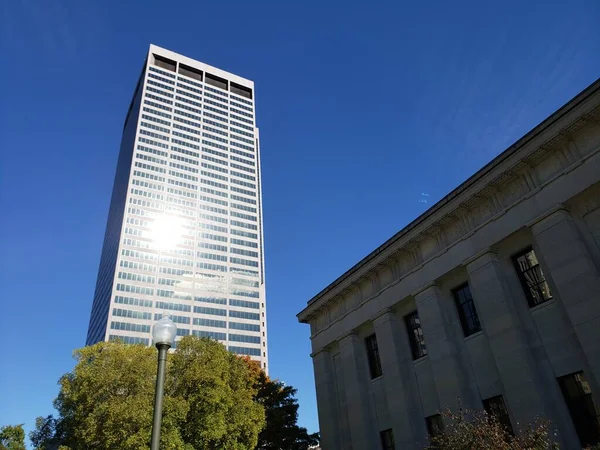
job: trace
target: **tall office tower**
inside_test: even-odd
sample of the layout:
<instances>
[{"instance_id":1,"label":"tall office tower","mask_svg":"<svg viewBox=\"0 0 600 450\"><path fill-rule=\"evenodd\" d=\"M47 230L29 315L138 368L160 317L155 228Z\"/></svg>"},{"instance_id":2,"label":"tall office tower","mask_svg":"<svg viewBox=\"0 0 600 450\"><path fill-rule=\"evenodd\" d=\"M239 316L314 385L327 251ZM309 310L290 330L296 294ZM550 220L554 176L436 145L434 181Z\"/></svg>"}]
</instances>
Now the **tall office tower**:
<instances>
[{"instance_id":1,"label":"tall office tower","mask_svg":"<svg viewBox=\"0 0 600 450\"><path fill-rule=\"evenodd\" d=\"M178 336L193 335L213 338L225 344L230 351L251 357L267 368L267 347L259 141L255 120L254 82L167 50L151 45L125 120L120 150L87 338L87 345L118 338L127 343L151 344L151 326L166 311L177 324Z\"/></svg>"}]
</instances>

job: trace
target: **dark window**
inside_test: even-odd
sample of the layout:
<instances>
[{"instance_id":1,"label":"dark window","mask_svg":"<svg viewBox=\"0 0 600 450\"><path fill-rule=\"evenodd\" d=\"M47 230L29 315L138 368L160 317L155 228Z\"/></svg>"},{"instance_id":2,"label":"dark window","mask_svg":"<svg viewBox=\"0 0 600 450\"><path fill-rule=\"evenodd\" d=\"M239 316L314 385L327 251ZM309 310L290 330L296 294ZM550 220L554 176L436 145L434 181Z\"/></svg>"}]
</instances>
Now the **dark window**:
<instances>
[{"instance_id":1,"label":"dark window","mask_svg":"<svg viewBox=\"0 0 600 450\"><path fill-rule=\"evenodd\" d=\"M483 400L484 408L488 415L494 418L504 427L506 431L512 435L515 435L511 424L509 415L502 396L500 395Z\"/></svg>"},{"instance_id":2,"label":"dark window","mask_svg":"<svg viewBox=\"0 0 600 450\"><path fill-rule=\"evenodd\" d=\"M183 64L179 64L178 72L183 75L202 81L202 71Z\"/></svg>"},{"instance_id":3,"label":"dark window","mask_svg":"<svg viewBox=\"0 0 600 450\"><path fill-rule=\"evenodd\" d=\"M224 90L228 90L228 81L225 79L206 73L205 76L205 83L220 88Z\"/></svg>"},{"instance_id":4,"label":"dark window","mask_svg":"<svg viewBox=\"0 0 600 450\"><path fill-rule=\"evenodd\" d=\"M591 446L600 442L600 412L598 408L594 403L590 387L582 371L557 378L567 404L570 414L583 447Z\"/></svg>"},{"instance_id":5,"label":"dark window","mask_svg":"<svg viewBox=\"0 0 600 450\"><path fill-rule=\"evenodd\" d=\"M444 428L442 417L440 414L435 414L425 418L428 432L430 437L436 436L443 432Z\"/></svg>"},{"instance_id":6,"label":"dark window","mask_svg":"<svg viewBox=\"0 0 600 450\"><path fill-rule=\"evenodd\" d=\"M552 295L536 256L534 250L530 248L513 257L513 260L530 307L533 307L552 299Z\"/></svg>"},{"instance_id":7,"label":"dark window","mask_svg":"<svg viewBox=\"0 0 600 450\"><path fill-rule=\"evenodd\" d=\"M160 56L155 54L154 55L154 65L155 65L164 69L175 72L176 64L176 62Z\"/></svg>"},{"instance_id":8,"label":"dark window","mask_svg":"<svg viewBox=\"0 0 600 450\"><path fill-rule=\"evenodd\" d=\"M413 359L415 360L424 356L427 355L427 351L424 339L419 317L417 311L416 311L404 317L407 328Z\"/></svg>"},{"instance_id":9,"label":"dark window","mask_svg":"<svg viewBox=\"0 0 600 450\"><path fill-rule=\"evenodd\" d=\"M382 375L382 371L378 348L376 336L374 333L365 339L366 346L369 366L371 377L373 379L378 377Z\"/></svg>"},{"instance_id":10,"label":"dark window","mask_svg":"<svg viewBox=\"0 0 600 450\"><path fill-rule=\"evenodd\" d=\"M392 429L386 429L388 430L381 431L380 434L382 449L385 450L395 450L395 445L393 433Z\"/></svg>"},{"instance_id":11,"label":"dark window","mask_svg":"<svg viewBox=\"0 0 600 450\"><path fill-rule=\"evenodd\" d=\"M465 337L469 336L481 330L481 326L471 292L468 284L465 284L453 290L453 294L463 330Z\"/></svg>"},{"instance_id":12,"label":"dark window","mask_svg":"<svg viewBox=\"0 0 600 450\"><path fill-rule=\"evenodd\" d=\"M231 92L236 94L247 98L252 99L252 91L251 89L237 84L237 83L232 82L230 83L231 87Z\"/></svg>"}]
</instances>

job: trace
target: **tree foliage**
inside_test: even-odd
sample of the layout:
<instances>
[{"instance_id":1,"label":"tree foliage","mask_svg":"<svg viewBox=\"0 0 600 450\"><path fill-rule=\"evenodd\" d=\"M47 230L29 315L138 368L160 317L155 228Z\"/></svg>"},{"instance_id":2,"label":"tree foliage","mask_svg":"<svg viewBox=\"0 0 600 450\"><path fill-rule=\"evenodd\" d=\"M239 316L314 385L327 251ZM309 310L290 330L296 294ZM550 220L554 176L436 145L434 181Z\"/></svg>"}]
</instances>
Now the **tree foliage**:
<instances>
[{"instance_id":1,"label":"tree foliage","mask_svg":"<svg viewBox=\"0 0 600 450\"><path fill-rule=\"evenodd\" d=\"M259 431L263 428L265 421L263 408L253 400L256 391L253 386L253 378L247 364L232 353L228 352L223 345L211 340L188 337L179 342L177 352L172 356L168 389L169 395L186 400L189 406L189 412L180 424L183 440L195 449L218 450L236 450L253 449L256 445Z\"/></svg>"},{"instance_id":2,"label":"tree foliage","mask_svg":"<svg viewBox=\"0 0 600 450\"><path fill-rule=\"evenodd\" d=\"M444 429L438 434L430 438L430 445L425 449L432 450L463 450L482 449L505 450L553 450L558 449L557 444L553 442L550 436L548 422L539 420L526 427L516 436L511 435L502 424L494 417L483 411L476 411L462 410L457 413L447 411L443 414L445 421Z\"/></svg>"},{"instance_id":3,"label":"tree foliage","mask_svg":"<svg viewBox=\"0 0 600 450\"><path fill-rule=\"evenodd\" d=\"M59 417L37 418L35 430L29 435L36 450L52 450L61 445L73 450L147 449L150 440L157 360L155 349L139 345L128 345L118 342L109 342L75 350L76 365L73 371L60 378L60 392L54 403ZM161 438L161 448L172 450L216 449L231 450L250 450L256 446L259 432L264 425L264 409L252 399L256 392L248 366L215 341L188 336L178 342L178 350L168 360Z\"/></svg>"},{"instance_id":4,"label":"tree foliage","mask_svg":"<svg viewBox=\"0 0 600 450\"><path fill-rule=\"evenodd\" d=\"M25 433L23 429L23 424L19 425L10 425L4 426L0 428L0 450L26 450L25 443Z\"/></svg>"},{"instance_id":5,"label":"tree foliage","mask_svg":"<svg viewBox=\"0 0 600 450\"><path fill-rule=\"evenodd\" d=\"M256 400L265 408L266 420L266 426L260 433L257 448L261 450L306 450L311 446L319 443L318 433L308 434L307 429L297 426L298 410L299 406L295 397L296 389L279 381L270 380L263 371L259 371L257 379L257 391Z\"/></svg>"}]
</instances>

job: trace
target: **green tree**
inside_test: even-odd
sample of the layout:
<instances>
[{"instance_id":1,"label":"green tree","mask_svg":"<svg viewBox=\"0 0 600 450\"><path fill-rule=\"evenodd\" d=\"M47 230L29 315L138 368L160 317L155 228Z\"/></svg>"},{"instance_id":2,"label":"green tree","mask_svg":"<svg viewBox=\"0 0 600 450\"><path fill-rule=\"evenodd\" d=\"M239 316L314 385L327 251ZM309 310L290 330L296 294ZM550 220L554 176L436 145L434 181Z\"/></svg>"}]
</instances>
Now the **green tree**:
<instances>
[{"instance_id":1,"label":"green tree","mask_svg":"<svg viewBox=\"0 0 600 450\"><path fill-rule=\"evenodd\" d=\"M186 443L199 450L240 450L253 449L256 445L259 431L263 428L265 421L263 408L253 400L256 391L252 384L254 380L247 364L216 341L185 336L178 344L177 352L172 356L167 389L170 396L185 399L189 405L189 410L181 424L181 432Z\"/></svg>"},{"instance_id":2,"label":"green tree","mask_svg":"<svg viewBox=\"0 0 600 450\"><path fill-rule=\"evenodd\" d=\"M297 390L279 381L270 380L263 371L259 372L257 383L258 391L255 399L265 408L266 420L266 425L259 435L258 450L306 450L311 446L319 443L318 433L308 434L307 430L297 425L299 405L295 397Z\"/></svg>"},{"instance_id":3,"label":"green tree","mask_svg":"<svg viewBox=\"0 0 600 450\"><path fill-rule=\"evenodd\" d=\"M445 424L443 430L430 439L430 445L425 449L432 450L466 450L479 449L502 450L551 450L558 449L557 444L552 441L549 431L549 422L539 420L523 428L517 436L511 435L497 419L483 411L462 410L457 413L447 411L443 414Z\"/></svg>"},{"instance_id":4,"label":"green tree","mask_svg":"<svg viewBox=\"0 0 600 450\"><path fill-rule=\"evenodd\" d=\"M126 345L120 342L108 342L75 350L76 365L73 371L60 378L60 392L54 403L58 416L39 418L30 437L37 450L54 450L60 445L72 450L147 449L150 439L156 371L156 350L140 345ZM249 450L254 448L258 434L264 423L263 408L252 400L255 393L248 367L216 341L187 336L178 343L178 349L168 360L161 438L161 448L172 450L216 449L233 450Z\"/></svg>"},{"instance_id":5,"label":"green tree","mask_svg":"<svg viewBox=\"0 0 600 450\"><path fill-rule=\"evenodd\" d=\"M95 449L106 450L119 448L136 450L146 449L150 438L156 368L156 350L140 345L126 345L118 341L117 343L102 343L76 350L74 354L77 361L74 371L61 377L59 384L61 388L55 403L55 407L59 414L59 427L61 434L61 444L68 446L73 450ZM178 425L187 412L187 405L181 399L165 398L161 444L166 448L180 450L184 449L184 444L179 432Z\"/></svg>"},{"instance_id":6,"label":"green tree","mask_svg":"<svg viewBox=\"0 0 600 450\"><path fill-rule=\"evenodd\" d=\"M35 450L54 450L57 448L60 441L60 432L57 428L57 422L51 414L45 417L36 417L35 428L29 434L29 438Z\"/></svg>"},{"instance_id":7,"label":"green tree","mask_svg":"<svg viewBox=\"0 0 600 450\"><path fill-rule=\"evenodd\" d=\"M0 450L26 450L25 443L25 433L23 429L23 424L19 425L10 425L4 426L0 428Z\"/></svg>"}]
</instances>

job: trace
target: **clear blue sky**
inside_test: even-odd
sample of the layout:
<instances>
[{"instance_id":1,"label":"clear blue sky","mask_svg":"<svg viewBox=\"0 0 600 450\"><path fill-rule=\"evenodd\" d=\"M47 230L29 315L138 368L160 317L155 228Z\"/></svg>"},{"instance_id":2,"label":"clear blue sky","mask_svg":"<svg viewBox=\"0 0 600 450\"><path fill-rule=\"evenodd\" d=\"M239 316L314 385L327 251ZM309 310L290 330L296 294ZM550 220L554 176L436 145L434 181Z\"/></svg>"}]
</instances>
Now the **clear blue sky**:
<instances>
[{"instance_id":1,"label":"clear blue sky","mask_svg":"<svg viewBox=\"0 0 600 450\"><path fill-rule=\"evenodd\" d=\"M312 296L594 80L600 76L600 4L599 0L545 1L332 1L214 1L12 0L0 5L0 142L1 159L0 260L0 340L4 354L0 360L0 423L33 423L35 416L51 413L59 376L72 368L71 350L84 345L123 121L150 42L251 79L256 82L257 118L261 130L270 359L271 375L299 388L300 422L312 431L318 429L308 326L298 324L295 316Z\"/></svg>"}]
</instances>

